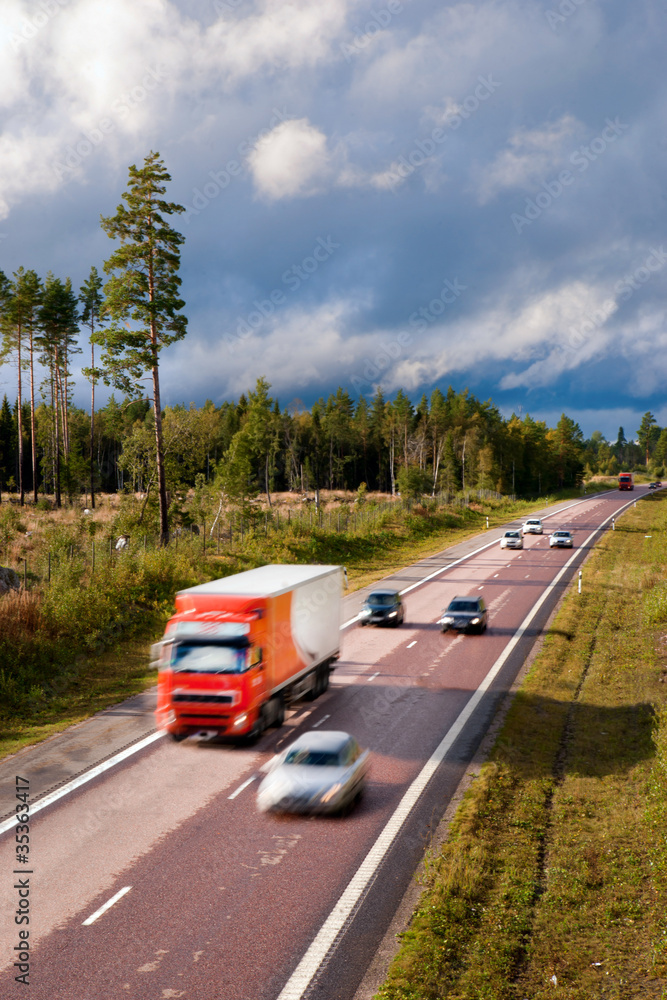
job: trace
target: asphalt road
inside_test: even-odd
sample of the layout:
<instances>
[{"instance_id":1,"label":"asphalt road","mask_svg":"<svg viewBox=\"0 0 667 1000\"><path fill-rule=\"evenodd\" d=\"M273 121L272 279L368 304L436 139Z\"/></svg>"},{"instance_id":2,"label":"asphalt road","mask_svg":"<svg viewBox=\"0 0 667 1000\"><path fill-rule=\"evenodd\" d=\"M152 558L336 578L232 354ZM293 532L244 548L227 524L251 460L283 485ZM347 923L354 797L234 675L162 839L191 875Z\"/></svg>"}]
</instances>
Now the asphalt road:
<instances>
[{"instance_id":1,"label":"asphalt road","mask_svg":"<svg viewBox=\"0 0 667 1000\"><path fill-rule=\"evenodd\" d=\"M12 961L21 926L14 923L22 883L29 882L30 996L35 1000L163 1000L298 1000L302 997L351 1000L441 817L494 714L499 699L508 690L559 597L594 542L590 535L611 515L646 492L640 488L632 494L606 493L580 503L552 508L546 530L565 527L574 532L575 550L549 549L548 536L526 536L524 551L501 550L490 533L399 575L406 593L406 622L400 629L346 628L341 659L328 693L292 714L283 729L269 731L253 749L230 748L192 739L177 745L162 737L33 815L30 825L30 866L18 866L13 828L0 836L0 997L25 996ZM260 765L295 735L312 727L348 730L373 752L369 783L360 805L346 818L280 817L259 814L254 804ZM483 594L490 609L489 628L484 636L444 636L434 622L454 594ZM31 757L26 751L12 760L15 772L29 776ZM14 794L14 775L2 774L4 800ZM83 924L123 889L123 895L95 921ZM346 610L353 618L361 598L346 598Z\"/></svg>"}]
</instances>

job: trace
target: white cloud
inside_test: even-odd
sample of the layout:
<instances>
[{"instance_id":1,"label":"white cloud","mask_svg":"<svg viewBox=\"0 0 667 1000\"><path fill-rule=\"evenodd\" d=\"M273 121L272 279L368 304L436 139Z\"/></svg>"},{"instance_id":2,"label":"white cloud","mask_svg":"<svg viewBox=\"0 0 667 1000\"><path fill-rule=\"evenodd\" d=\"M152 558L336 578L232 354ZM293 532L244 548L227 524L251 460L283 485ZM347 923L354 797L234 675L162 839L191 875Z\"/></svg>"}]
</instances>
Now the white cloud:
<instances>
[{"instance_id":1,"label":"white cloud","mask_svg":"<svg viewBox=\"0 0 667 1000\"><path fill-rule=\"evenodd\" d=\"M312 195L319 191L331 173L331 155L328 150L326 136L306 119L283 121L266 136L259 139L248 158L248 162L255 185L260 194L271 200Z\"/></svg>"},{"instance_id":2,"label":"white cloud","mask_svg":"<svg viewBox=\"0 0 667 1000\"><path fill-rule=\"evenodd\" d=\"M176 402L180 401L183 362L201 383L203 392L209 392L210 371L225 373L225 377L220 383L220 399L237 398L241 392L253 387L260 374L268 376L276 394L295 391L295 387L305 388L337 378L346 384L350 369L354 369L356 354L363 348L364 336L350 342L346 337L346 330L358 307L339 297L310 308L295 304L268 317L263 324L242 337L221 335L219 340L212 344L202 339L189 340L178 348L163 365L164 398Z\"/></svg>"},{"instance_id":3,"label":"white cloud","mask_svg":"<svg viewBox=\"0 0 667 1000\"><path fill-rule=\"evenodd\" d=\"M172 143L193 131L192 109L208 94L232 90L248 78L255 82L260 75L314 66L339 55L333 44L343 28L350 0L331 0L319 5L306 0L264 0L219 17L208 26L193 19L173 0L117 0L106 6L95 0L55 0L37 6L25 0L6 0L0 36L0 102L12 117L3 137L3 158L0 166L1 214L6 215L11 205L30 193L52 191L70 179L87 177L92 160L75 152L88 135L103 132L105 162L116 167L137 157L137 149L147 150L167 125ZM297 192L310 173L314 176L326 162L325 142L314 131L302 136L289 161L287 140L274 148L273 181L267 155L263 165L268 190L290 191L290 172ZM279 160L286 158L284 175L280 176Z\"/></svg>"},{"instance_id":4,"label":"white cloud","mask_svg":"<svg viewBox=\"0 0 667 1000\"><path fill-rule=\"evenodd\" d=\"M246 17L230 18L221 17L208 32L214 53L225 77L230 84L241 78L253 76L262 71L272 72L314 65L339 56L339 51L333 47L344 27L348 10L353 4L353 0L329 0L316 4L309 0L264 0L257 4L258 13Z\"/></svg>"},{"instance_id":5,"label":"white cloud","mask_svg":"<svg viewBox=\"0 0 667 1000\"><path fill-rule=\"evenodd\" d=\"M479 199L483 205L494 197L502 190L508 188L525 188L557 169L561 163L565 152L569 152L572 139L582 127L572 115L564 115L558 120L539 129L527 130L519 129L508 139L507 148L501 151L490 165L478 172L477 183Z\"/></svg>"},{"instance_id":6,"label":"white cloud","mask_svg":"<svg viewBox=\"0 0 667 1000\"><path fill-rule=\"evenodd\" d=\"M269 134L258 139L247 159L248 164L256 189L261 196L269 200L311 196L333 187L374 187L380 190L393 190L416 168L407 165L407 175L404 165L398 161L379 173L370 172L357 164L349 162L350 148L358 148L360 143L359 133L344 137L332 145L323 132L305 118L283 122L274 127Z\"/></svg>"},{"instance_id":7,"label":"white cloud","mask_svg":"<svg viewBox=\"0 0 667 1000\"><path fill-rule=\"evenodd\" d=\"M509 299L446 324L432 322L425 330L420 330L418 340L411 334L409 343L382 379L383 387L390 391L402 387L410 391L437 381L456 372L474 371L482 363L497 361L531 362L526 370L505 376L500 382L500 388L507 389L522 386L532 388L556 383L564 371L577 367L602 354L609 337L603 331L604 324L616 309L615 303L608 298L604 288L590 286L578 280L554 291L545 292L518 306ZM591 323L592 333L588 332L585 319L599 317L599 327ZM571 344L573 330L577 335Z\"/></svg>"}]
</instances>

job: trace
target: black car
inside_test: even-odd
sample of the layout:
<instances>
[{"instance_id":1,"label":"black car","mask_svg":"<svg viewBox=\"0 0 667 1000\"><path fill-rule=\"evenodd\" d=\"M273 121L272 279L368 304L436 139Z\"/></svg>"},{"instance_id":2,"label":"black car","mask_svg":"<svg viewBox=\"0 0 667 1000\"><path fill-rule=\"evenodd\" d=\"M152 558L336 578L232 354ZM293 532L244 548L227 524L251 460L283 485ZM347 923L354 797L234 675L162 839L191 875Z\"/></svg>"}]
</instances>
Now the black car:
<instances>
[{"instance_id":1,"label":"black car","mask_svg":"<svg viewBox=\"0 0 667 1000\"><path fill-rule=\"evenodd\" d=\"M399 592L391 590L378 590L369 594L361 609L359 616L360 625L364 626L368 624L389 625L396 627L402 624L404 620L404 607Z\"/></svg>"},{"instance_id":2,"label":"black car","mask_svg":"<svg viewBox=\"0 0 667 1000\"><path fill-rule=\"evenodd\" d=\"M465 631L482 633L487 629L488 614L484 599L480 597L455 597L444 612L438 622L443 632L453 629L461 632Z\"/></svg>"}]
</instances>

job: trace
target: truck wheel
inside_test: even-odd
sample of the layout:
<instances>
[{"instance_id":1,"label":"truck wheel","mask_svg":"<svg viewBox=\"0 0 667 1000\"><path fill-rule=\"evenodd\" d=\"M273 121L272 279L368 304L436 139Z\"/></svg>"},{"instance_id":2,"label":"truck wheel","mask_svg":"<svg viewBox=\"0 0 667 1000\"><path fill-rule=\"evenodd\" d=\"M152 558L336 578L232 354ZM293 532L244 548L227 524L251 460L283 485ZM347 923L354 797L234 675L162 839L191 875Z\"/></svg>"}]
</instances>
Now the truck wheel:
<instances>
[{"instance_id":1,"label":"truck wheel","mask_svg":"<svg viewBox=\"0 0 667 1000\"><path fill-rule=\"evenodd\" d=\"M284 701L282 695L278 695L272 700L275 702L274 709L274 717L271 725L276 728L279 728L283 725L285 716L285 710Z\"/></svg>"},{"instance_id":2,"label":"truck wheel","mask_svg":"<svg viewBox=\"0 0 667 1000\"><path fill-rule=\"evenodd\" d=\"M329 672L328 663L318 665L315 671L314 685L308 695L308 700L314 700L327 690L329 683Z\"/></svg>"},{"instance_id":3,"label":"truck wheel","mask_svg":"<svg viewBox=\"0 0 667 1000\"><path fill-rule=\"evenodd\" d=\"M177 732L170 731L170 736L173 741L178 742L184 741L188 734L187 733Z\"/></svg>"}]
</instances>

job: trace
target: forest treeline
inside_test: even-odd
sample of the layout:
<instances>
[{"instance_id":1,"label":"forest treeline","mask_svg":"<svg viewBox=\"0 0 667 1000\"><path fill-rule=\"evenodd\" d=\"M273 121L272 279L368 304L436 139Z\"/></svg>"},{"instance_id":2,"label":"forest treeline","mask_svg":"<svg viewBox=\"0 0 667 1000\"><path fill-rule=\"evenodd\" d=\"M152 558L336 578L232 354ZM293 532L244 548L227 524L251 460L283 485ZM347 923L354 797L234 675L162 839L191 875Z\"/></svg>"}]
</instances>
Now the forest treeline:
<instances>
[{"instance_id":1,"label":"forest treeline","mask_svg":"<svg viewBox=\"0 0 667 1000\"><path fill-rule=\"evenodd\" d=\"M343 387L308 408L296 401L282 409L267 380L261 377L254 388L236 401L170 406L163 410L164 453L168 487L172 494L217 479L231 502L257 494L284 490L357 489L364 482L370 491L432 493L476 488L524 496L539 495L574 485L592 474L615 474L621 469L647 470L663 476L667 453L667 429L659 428L650 413L645 416L636 441L627 441L621 427L616 442L610 443L597 431L586 441L577 423L564 414L553 429L527 415L504 418L490 401L482 402L466 390L434 390L414 404L401 389L390 399L379 390L371 397L354 399ZM154 412L148 401L116 400L114 396L95 413L93 440L95 489L103 492L148 491L155 475ZM43 398L36 406L32 422L29 402L22 404L23 475L27 490L33 490L32 461L34 439L38 492L54 495L53 435L55 423L52 404ZM63 492L71 499L89 489L90 413L68 402L68 448L62 459ZM0 408L0 489L14 493L18 482L18 405L5 397Z\"/></svg>"},{"instance_id":2,"label":"forest treeline","mask_svg":"<svg viewBox=\"0 0 667 1000\"><path fill-rule=\"evenodd\" d=\"M169 512L175 513L174 498L189 488L212 483L223 500L244 504L260 491L270 501L276 490L366 489L414 496L480 488L520 496L536 496L577 485L586 476L640 467L663 476L667 453L667 429L660 429L651 413L645 414L635 440L627 440L621 427L613 444L597 431L586 441L578 424L564 413L554 428L527 415L504 418L490 400L483 402L467 391L437 389L413 402L402 389L387 399L379 388L371 398L353 398L344 386L308 408L296 401L282 409L264 376L236 401L162 407L160 399L159 363L161 351L187 335L178 274L183 237L168 220L185 209L163 198L170 176L158 153L150 152L141 168L130 166L128 186L114 215L101 218L101 226L116 246L104 265L106 285L94 265L78 294L70 281L19 267L10 278L0 270L0 361L16 371L16 395L12 406L6 395L0 409L0 494L17 492L22 505L27 492L54 498L55 506L86 492L94 508L96 491L145 492L147 504L158 501L161 542L169 541ZM82 373L91 385L90 410L73 406L72 358L80 352L83 329L88 341ZM123 396L96 407L95 387L101 380Z\"/></svg>"}]
</instances>

